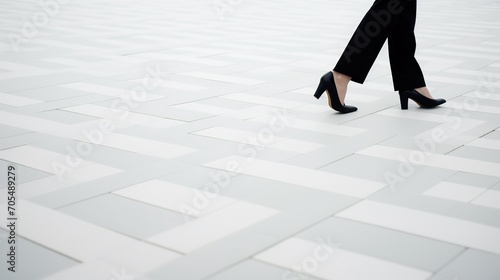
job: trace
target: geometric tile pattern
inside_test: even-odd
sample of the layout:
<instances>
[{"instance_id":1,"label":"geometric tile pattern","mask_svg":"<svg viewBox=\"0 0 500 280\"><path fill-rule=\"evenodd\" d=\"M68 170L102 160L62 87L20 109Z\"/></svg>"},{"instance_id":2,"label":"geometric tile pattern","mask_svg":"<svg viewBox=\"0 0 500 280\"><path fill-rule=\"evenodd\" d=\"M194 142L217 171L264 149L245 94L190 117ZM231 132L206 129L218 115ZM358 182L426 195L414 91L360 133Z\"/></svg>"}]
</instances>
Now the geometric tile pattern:
<instances>
[{"instance_id":1,"label":"geometric tile pattern","mask_svg":"<svg viewBox=\"0 0 500 280\"><path fill-rule=\"evenodd\" d=\"M364 85L350 84L346 103L356 105L360 111L345 115L332 112L325 97L317 101L312 95L322 74L331 69L372 1L301 1L297 0L255 1L115 1L4 1L0 10L0 156L0 253L7 258L9 231L7 227L7 165L17 167L17 273L8 272L5 260L0 267L1 280L134 279L230 280L281 279L344 280L351 279L500 280L500 37L499 4L497 0L419 1L416 32L418 43L417 56L433 95L449 101L439 108L424 111L411 102L409 110L400 111L397 94L393 92L387 49L383 49Z\"/></svg>"}]
</instances>

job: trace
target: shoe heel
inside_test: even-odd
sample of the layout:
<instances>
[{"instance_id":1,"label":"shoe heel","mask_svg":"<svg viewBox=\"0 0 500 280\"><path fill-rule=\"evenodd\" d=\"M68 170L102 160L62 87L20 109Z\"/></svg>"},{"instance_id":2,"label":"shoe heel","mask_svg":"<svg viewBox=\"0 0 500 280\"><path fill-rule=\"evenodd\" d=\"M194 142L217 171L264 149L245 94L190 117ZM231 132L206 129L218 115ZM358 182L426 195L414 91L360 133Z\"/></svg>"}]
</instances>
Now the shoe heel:
<instances>
[{"instance_id":1,"label":"shoe heel","mask_svg":"<svg viewBox=\"0 0 500 280\"><path fill-rule=\"evenodd\" d=\"M401 92L399 93L400 97L401 109L403 110L407 110L408 108L408 102L409 98L406 94L402 94Z\"/></svg>"},{"instance_id":2,"label":"shoe heel","mask_svg":"<svg viewBox=\"0 0 500 280\"><path fill-rule=\"evenodd\" d=\"M314 95L318 100L327 89L327 84L322 81L321 80L316 91Z\"/></svg>"}]
</instances>

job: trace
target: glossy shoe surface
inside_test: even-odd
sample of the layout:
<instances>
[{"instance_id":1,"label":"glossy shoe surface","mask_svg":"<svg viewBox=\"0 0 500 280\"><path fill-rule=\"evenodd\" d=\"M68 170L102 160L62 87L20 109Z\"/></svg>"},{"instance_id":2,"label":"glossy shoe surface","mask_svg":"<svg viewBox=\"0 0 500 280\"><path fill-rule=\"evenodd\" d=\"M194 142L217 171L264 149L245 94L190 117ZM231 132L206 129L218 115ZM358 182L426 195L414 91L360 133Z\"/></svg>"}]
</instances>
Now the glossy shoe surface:
<instances>
[{"instance_id":1,"label":"glossy shoe surface","mask_svg":"<svg viewBox=\"0 0 500 280\"><path fill-rule=\"evenodd\" d=\"M447 101L444 99L432 99L425 96L421 94L417 91L415 89L411 90L403 90L399 91L401 106L402 109L404 110L408 109L408 100L410 99L417 103L420 107L425 108L433 108L445 103Z\"/></svg>"},{"instance_id":2,"label":"glossy shoe surface","mask_svg":"<svg viewBox=\"0 0 500 280\"><path fill-rule=\"evenodd\" d=\"M341 113L348 113L352 112L357 111L357 107L342 104L340 101L333 76L333 73L330 71L321 77L320 82L314 95L318 100L326 90L328 96L329 102L329 106L333 109Z\"/></svg>"}]
</instances>

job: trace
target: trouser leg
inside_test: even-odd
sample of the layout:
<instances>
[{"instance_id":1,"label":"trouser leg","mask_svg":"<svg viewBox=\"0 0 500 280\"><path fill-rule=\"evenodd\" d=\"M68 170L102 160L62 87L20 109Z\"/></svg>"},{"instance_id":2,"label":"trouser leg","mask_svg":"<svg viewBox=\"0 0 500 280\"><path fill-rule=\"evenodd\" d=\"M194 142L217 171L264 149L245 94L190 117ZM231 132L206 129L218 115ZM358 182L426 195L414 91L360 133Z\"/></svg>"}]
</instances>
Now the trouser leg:
<instances>
[{"instance_id":1,"label":"trouser leg","mask_svg":"<svg viewBox=\"0 0 500 280\"><path fill-rule=\"evenodd\" d=\"M359 25L334 69L335 71L352 77L352 81L362 84L365 80L386 39L388 38L395 26L399 24L400 15L404 14L406 7L411 6L415 0L376 0L364 17Z\"/></svg>"},{"instance_id":2,"label":"trouser leg","mask_svg":"<svg viewBox=\"0 0 500 280\"><path fill-rule=\"evenodd\" d=\"M417 5L415 1L411 1L402 13L401 13L398 24L394 26L388 36L389 54L392 75L394 87L395 90L403 90L419 88L426 86L424 76L420 67L415 57L416 45L416 41L414 32L415 26Z\"/></svg>"}]
</instances>

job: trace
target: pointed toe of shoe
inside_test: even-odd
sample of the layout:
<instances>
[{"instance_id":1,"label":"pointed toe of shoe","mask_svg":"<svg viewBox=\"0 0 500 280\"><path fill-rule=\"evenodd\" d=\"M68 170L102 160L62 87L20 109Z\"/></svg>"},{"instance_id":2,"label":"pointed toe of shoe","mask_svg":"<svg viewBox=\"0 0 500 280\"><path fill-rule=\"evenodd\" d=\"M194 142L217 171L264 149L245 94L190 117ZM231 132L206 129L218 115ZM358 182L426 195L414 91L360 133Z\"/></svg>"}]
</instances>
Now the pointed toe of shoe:
<instances>
[{"instance_id":1,"label":"pointed toe of shoe","mask_svg":"<svg viewBox=\"0 0 500 280\"><path fill-rule=\"evenodd\" d=\"M339 110L340 113L349 113L357 111L358 109L357 107L348 105L344 105L342 109L343 110Z\"/></svg>"},{"instance_id":2,"label":"pointed toe of shoe","mask_svg":"<svg viewBox=\"0 0 500 280\"><path fill-rule=\"evenodd\" d=\"M430 105L426 107L428 108L434 108L443 104L447 102L446 101L445 99L434 99L433 102L434 100L433 104L428 104Z\"/></svg>"}]
</instances>

